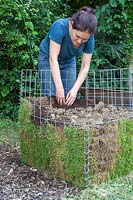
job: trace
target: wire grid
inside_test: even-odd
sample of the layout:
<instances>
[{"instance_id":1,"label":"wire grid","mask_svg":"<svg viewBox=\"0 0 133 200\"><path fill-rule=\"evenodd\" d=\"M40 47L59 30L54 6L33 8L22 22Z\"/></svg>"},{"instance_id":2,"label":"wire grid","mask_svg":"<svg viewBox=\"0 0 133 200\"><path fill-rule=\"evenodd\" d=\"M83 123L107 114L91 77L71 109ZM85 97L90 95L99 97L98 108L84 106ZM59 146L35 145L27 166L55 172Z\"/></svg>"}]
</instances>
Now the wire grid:
<instances>
[{"instance_id":1,"label":"wire grid","mask_svg":"<svg viewBox=\"0 0 133 200\"><path fill-rule=\"evenodd\" d=\"M84 157L84 168L83 172L84 176L85 186L88 186L93 179L93 182L104 181L108 177L111 168L115 162L113 158L118 149L117 138L117 130L119 126L119 121L107 122L103 131L103 125L99 126L96 129L94 126L94 134L91 133L92 129L88 128L88 126L77 125L72 122L68 122L62 117L61 122L55 119L49 118L49 114L47 112L43 113L43 111L46 106L50 108L53 103L53 99L49 96L49 101L46 101L42 94L41 84L38 71L36 70L30 70L22 70L21 77L21 89L20 94L22 98L27 98L27 100L31 102L33 107L32 120L37 121L40 126L47 123L52 123L56 127L63 126L62 132L61 134L65 135L68 133L64 132L64 127L76 127L77 131L83 129L84 133L80 139L84 141L84 145L83 152L82 156ZM87 109L90 103L88 99L93 98L93 105L97 105L98 101L102 101L106 104L112 104L116 106L127 106L131 108L133 107L133 69L120 69L118 70L114 69L109 70L101 70L97 72L91 71L90 72L86 80L85 94L86 102L86 107ZM73 163L76 173L76 166L79 161L75 159ZM73 154L77 154L75 145L73 150ZM77 139L73 137L73 142ZM103 145L106 152L103 151ZM126 128L125 130L124 130L126 135ZM86 109L87 113L89 111ZM104 139L102 138L104 134Z\"/></svg>"},{"instance_id":2,"label":"wire grid","mask_svg":"<svg viewBox=\"0 0 133 200\"><path fill-rule=\"evenodd\" d=\"M55 96L55 87L51 79L52 76L50 70L38 70L26 69L22 69L21 74L21 91L20 95L21 97L26 96L32 97L51 96ZM72 83L71 82L71 77L75 77L75 74L76 73L65 70L65 77L63 73L64 73L62 69L62 73L61 75L62 81L65 86L64 91L65 89L64 93L67 94L67 91L71 90L69 88Z\"/></svg>"},{"instance_id":3,"label":"wire grid","mask_svg":"<svg viewBox=\"0 0 133 200\"><path fill-rule=\"evenodd\" d=\"M126 68L122 69L108 69L96 71L90 71L86 79L83 95L79 95L82 94L83 89L79 90L78 98L84 97L86 100L86 106L91 105L95 105L100 101L101 101L106 105L110 104L116 106L127 106L131 108L133 108L133 68ZM36 97L47 96L47 92L46 94L44 90L42 94L41 84L42 85L43 84L40 80L38 71L37 70L23 69L21 73L21 87L20 96L23 97ZM69 84L69 78L66 82L66 86L68 82ZM87 100L92 99L92 102ZM42 72L43 74L43 69Z\"/></svg>"},{"instance_id":4,"label":"wire grid","mask_svg":"<svg viewBox=\"0 0 133 200\"><path fill-rule=\"evenodd\" d=\"M110 122L106 123L106 126L102 127L103 126L92 129L89 129L84 136L84 145L85 143L84 154L85 159L84 162L84 167L85 185L86 187L93 183L97 184L108 180L111 170L112 167L115 166L115 156L118 150L118 140L117 142L118 132L115 130L118 130L119 122L115 121L110 124ZM125 132L126 134L126 129Z\"/></svg>"},{"instance_id":5,"label":"wire grid","mask_svg":"<svg viewBox=\"0 0 133 200\"><path fill-rule=\"evenodd\" d=\"M105 105L111 104L115 106L127 106L131 108L133 108L133 68L125 68L123 69L108 69L96 71L90 71L88 76L86 80L86 99L92 98L94 102L93 101L94 105L100 101L102 101ZM90 102L86 104L90 104Z\"/></svg>"}]
</instances>

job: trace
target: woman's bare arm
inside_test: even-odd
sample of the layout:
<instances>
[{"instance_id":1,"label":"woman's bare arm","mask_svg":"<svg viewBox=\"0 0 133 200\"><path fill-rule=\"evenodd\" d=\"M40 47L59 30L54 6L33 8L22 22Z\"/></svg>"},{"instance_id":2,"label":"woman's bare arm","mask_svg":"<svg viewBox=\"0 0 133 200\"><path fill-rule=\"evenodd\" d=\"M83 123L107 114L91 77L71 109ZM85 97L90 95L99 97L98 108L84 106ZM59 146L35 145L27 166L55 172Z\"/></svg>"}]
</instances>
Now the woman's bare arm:
<instances>
[{"instance_id":1,"label":"woman's bare arm","mask_svg":"<svg viewBox=\"0 0 133 200\"><path fill-rule=\"evenodd\" d=\"M60 50L61 46L52 40L50 40L50 46L49 59L51 71L54 82L55 83L56 93L57 102L61 105L65 104L65 97L64 90L61 78L59 66L58 61L58 57Z\"/></svg>"},{"instance_id":2,"label":"woman's bare arm","mask_svg":"<svg viewBox=\"0 0 133 200\"><path fill-rule=\"evenodd\" d=\"M84 81L87 76L90 66L91 58L92 58L92 54L88 54L84 53L82 57L82 61L80 70L76 81L73 87L68 93L66 99L66 104L70 106L71 105L73 104L76 98L77 94L78 91Z\"/></svg>"}]
</instances>

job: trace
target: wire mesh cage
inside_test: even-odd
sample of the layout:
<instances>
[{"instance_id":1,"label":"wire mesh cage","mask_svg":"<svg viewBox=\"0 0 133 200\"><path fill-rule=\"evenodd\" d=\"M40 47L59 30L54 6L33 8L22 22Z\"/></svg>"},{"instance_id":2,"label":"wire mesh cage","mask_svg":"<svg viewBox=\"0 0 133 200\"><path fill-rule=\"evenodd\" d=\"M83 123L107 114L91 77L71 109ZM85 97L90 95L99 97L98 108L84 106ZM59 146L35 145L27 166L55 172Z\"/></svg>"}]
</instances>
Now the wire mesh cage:
<instances>
[{"instance_id":1,"label":"wire mesh cage","mask_svg":"<svg viewBox=\"0 0 133 200\"><path fill-rule=\"evenodd\" d=\"M89 74L86 81L86 92L88 96L88 97L93 98L95 104L99 101L101 101L105 103L106 104L111 104L117 106L129 106L130 108L133 107L133 68L128 68L130 69L110 69L100 70L96 72L94 71L89 73Z\"/></svg>"},{"instance_id":2,"label":"wire mesh cage","mask_svg":"<svg viewBox=\"0 0 133 200\"><path fill-rule=\"evenodd\" d=\"M127 106L131 108L133 107L133 68L126 68L124 69L108 69L96 71L90 71L87 78L86 77L85 86L80 89L78 97L83 97L86 99L86 103L92 104L96 104L100 101L101 101L106 104L111 104L117 106ZM47 84L47 81L45 77L45 81L41 80L40 79L41 74L43 74L43 70L42 69L39 73L38 70L36 70L24 69L21 73L21 87L20 96L23 97L28 96L35 97L48 96L46 91L42 91L42 86L43 84ZM67 79L66 78L66 86L70 81L71 80ZM88 102L87 102L89 98L93 100ZM48 95L51 96L53 95Z\"/></svg>"},{"instance_id":3,"label":"wire mesh cage","mask_svg":"<svg viewBox=\"0 0 133 200\"><path fill-rule=\"evenodd\" d=\"M21 89L20 93L21 99L19 119L21 127L21 147L22 157L25 163L42 169L49 170L52 176L65 180L76 186L82 187L87 186L91 183L97 183L108 180L110 178L122 175L129 172L132 167L130 154L132 150L127 148L132 146L131 141L131 133L133 129L133 114L132 110L133 104L133 69L112 69L110 70L101 70L97 72L90 71L85 83L85 87L82 87L79 92L77 101L69 108L65 106L60 106L56 103L56 99L51 96L47 97L47 92L42 91L42 82L40 78L40 73L36 70L22 70L21 77ZM124 149L125 141L129 141L129 143ZM125 167L129 163L127 170Z\"/></svg>"}]
</instances>

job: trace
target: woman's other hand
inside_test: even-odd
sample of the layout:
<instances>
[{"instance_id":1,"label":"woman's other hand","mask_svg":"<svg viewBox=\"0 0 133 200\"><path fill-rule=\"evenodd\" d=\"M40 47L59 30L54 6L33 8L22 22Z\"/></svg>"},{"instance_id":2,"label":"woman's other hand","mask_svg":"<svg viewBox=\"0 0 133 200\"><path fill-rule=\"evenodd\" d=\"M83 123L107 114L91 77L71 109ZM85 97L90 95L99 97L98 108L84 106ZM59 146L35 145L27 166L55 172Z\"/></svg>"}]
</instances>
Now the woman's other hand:
<instances>
[{"instance_id":1,"label":"woman's other hand","mask_svg":"<svg viewBox=\"0 0 133 200\"><path fill-rule=\"evenodd\" d=\"M77 94L77 91L73 89L71 89L68 93L66 97L66 102L64 103L68 106L71 106L74 102L76 98Z\"/></svg>"}]
</instances>

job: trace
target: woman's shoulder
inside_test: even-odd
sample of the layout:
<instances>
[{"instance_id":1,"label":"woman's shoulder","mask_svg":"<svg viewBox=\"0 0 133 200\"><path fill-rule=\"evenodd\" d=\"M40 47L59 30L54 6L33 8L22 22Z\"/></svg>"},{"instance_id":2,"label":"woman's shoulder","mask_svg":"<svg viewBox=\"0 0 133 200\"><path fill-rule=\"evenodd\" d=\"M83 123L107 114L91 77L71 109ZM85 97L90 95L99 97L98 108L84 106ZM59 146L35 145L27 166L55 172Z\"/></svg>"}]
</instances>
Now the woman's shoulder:
<instances>
[{"instance_id":1,"label":"woman's shoulder","mask_svg":"<svg viewBox=\"0 0 133 200\"><path fill-rule=\"evenodd\" d=\"M69 18L61 18L57 19L54 23L58 23L63 25L68 24Z\"/></svg>"},{"instance_id":2,"label":"woman's shoulder","mask_svg":"<svg viewBox=\"0 0 133 200\"><path fill-rule=\"evenodd\" d=\"M69 18L59 18L61 19L57 19L52 25L50 29L50 33L52 31L53 33L53 31L59 34L61 34L65 35L67 32L69 26L68 25Z\"/></svg>"},{"instance_id":3,"label":"woman's shoulder","mask_svg":"<svg viewBox=\"0 0 133 200\"><path fill-rule=\"evenodd\" d=\"M57 19L52 25L52 29L54 27L61 28L59 27L64 28L68 28L68 24L69 18L59 18L61 19Z\"/></svg>"}]
</instances>

